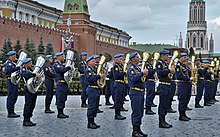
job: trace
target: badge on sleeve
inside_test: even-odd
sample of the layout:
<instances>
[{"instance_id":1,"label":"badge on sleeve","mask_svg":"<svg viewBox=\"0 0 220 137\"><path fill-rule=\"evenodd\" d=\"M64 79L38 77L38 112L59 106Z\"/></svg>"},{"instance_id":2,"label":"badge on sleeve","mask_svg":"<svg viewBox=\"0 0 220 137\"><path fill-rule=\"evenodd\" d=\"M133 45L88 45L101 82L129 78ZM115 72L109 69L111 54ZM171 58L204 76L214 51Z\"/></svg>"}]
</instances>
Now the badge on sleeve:
<instances>
[{"instance_id":1,"label":"badge on sleeve","mask_svg":"<svg viewBox=\"0 0 220 137\"><path fill-rule=\"evenodd\" d=\"M57 68L60 68L60 65L57 65Z\"/></svg>"},{"instance_id":2,"label":"badge on sleeve","mask_svg":"<svg viewBox=\"0 0 220 137\"><path fill-rule=\"evenodd\" d=\"M25 71L25 68L23 68L22 71Z\"/></svg>"},{"instance_id":3,"label":"badge on sleeve","mask_svg":"<svg viewBox=\"0 0 220 137\"><path fill-rule=\"evenodd\" d=\"M177 72L179 72L179 68L177 68Z\"/></svg>"},{"instance_id":4,"label":"badge on sleeve","mask_svg":"<svg viewBox=\"0 0 220 137\"><path fill-rule=\"evenodd\" d=\"M48 71L48 68L44 69L47 71Z\"/></svg>"},{"instance_id":5,"label":"badge on sleeve","mask_svg":"<svg viewBox=\"0 0 220 137\"><path fill-rule=\"evenodd\" d=\"M116 66L115 70L118 71L119 70Z\"/></svg>"},{"instance_id":6,"label":"badge on sleeve","mask_svg":"<svg viewBox=\"0 0 220 137\"><path fill-rule=\"evenodd\" d=\"M12 66L12 63L9 63L9 66Z\"/></svg>"},{"instance_id":7,"label":"badge on sleeve","mask_svg":"<svg viewBox=\"0 0 220 137\"><path fill-rule=\"evenodd\" d=\"M158 65L158 68L161 68L161 65Z\"/></svg>"},{"instance_id":8,"label":"badge on sleeve","mask_svg":"<svg viewBox=\"0 0 220 137\"><path fill-rule=\"evenodd\" d=\"M131 74L134 74L134 71L131 71Z\"/></svg>"}]
</instances>

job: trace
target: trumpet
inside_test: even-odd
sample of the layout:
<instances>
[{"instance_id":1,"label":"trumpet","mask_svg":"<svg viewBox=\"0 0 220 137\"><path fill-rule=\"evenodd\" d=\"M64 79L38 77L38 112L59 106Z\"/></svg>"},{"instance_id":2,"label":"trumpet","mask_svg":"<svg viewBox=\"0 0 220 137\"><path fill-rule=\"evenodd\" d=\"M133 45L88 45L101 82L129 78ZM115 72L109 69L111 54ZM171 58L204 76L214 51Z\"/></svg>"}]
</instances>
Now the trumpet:
<instances>
[{"instance_id":1,"label":"trumpet","mask_svg":"<svg viewBox=\"0 0 220 137\"><path fill-rule=\"evenodd\" d=\"M125 73L126 71L126 75L124 75L124 80L125 84L128 84L128 78L127 74L128 64L130 59L129 58L130 54L128 53L126 56L124 65L123 70Z\"/></svg>"},{"instance_id":2,"label":"trumpet","mask_svg":"<svg viewBox=\"0 0 220 137\"><path fill-rule=\"evenodd\" d=\"M195 78L194 79L192 82L193 85L197 85L198 79L198 70L196 69L195 62L195 56L192 56L191 63L191 68L192 68L191 72L191 76Z\"/></svg>"},{"instance_id":3,"label":"trumpet","mask_svg":"<svg viewBox=\"0 0 220 137\"><path fill-rule=\"evenodd\" d=\"M172 67L172 65L175 59L179 56L179 52L178 51L174 51L174 53L170 61L169 65L169 69L173 68ZM171 73L169 73L168 76L171 80L173 76L173 74Z\"/></svg>"},{"instance_id":4,"label":"trumpet","mask_svg":"<svg viewBox=\"0 0 220 137\"><path fill-rule=\"evenodd\" d=\"M142 62L141 71L145 69L146 67L146 62L150 56L150 54L146 52L143 53L143 58ZM145 82L146 78L146 76L143 76L141 79L142 82Z\"/></svg>"}]
</instances>

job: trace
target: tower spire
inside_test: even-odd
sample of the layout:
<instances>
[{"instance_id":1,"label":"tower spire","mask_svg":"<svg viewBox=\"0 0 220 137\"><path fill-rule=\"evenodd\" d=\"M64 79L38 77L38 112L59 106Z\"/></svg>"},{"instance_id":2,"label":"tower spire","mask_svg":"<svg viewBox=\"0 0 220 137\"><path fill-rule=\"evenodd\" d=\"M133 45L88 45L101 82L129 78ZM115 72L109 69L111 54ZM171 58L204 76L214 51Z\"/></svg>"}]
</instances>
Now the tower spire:
<instances>
[{"instance_id":1,"label":"tower spire","mask_svg":"<svg viewBox=\"0 0 220 137\"><path fill-rule=\"evenodd\" d=\"M76 13L78 14L80 13L89 15L88 4L87 5L87 0L65 0L64 9L63 14L70 13L68 14L72 14Z\"/></svg>"}]
</instances>

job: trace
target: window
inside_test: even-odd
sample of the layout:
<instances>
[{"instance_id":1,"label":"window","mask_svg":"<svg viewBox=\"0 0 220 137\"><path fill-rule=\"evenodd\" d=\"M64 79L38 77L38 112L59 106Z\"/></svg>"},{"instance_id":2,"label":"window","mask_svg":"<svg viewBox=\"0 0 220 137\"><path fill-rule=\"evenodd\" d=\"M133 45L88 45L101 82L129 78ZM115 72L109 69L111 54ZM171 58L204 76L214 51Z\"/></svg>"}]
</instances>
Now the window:
<instances>
[{"instance_id":1,"label":"window","mask_svg":"<svg viewBox=\"0 0 220 137\"><path fill-rule=\"evenodd\" d=\"M25 19L26 22L29 22L29 16L30 15L26 14Z\"/></svg>"},{"instance_id":2,"label":"window","mask_svg":"<svg viewBox=\"0 0 220 137\"><path fill-rule=\"evenodd\" d=\"M74 10L78 10L79 6L79 5L75 3L74 6Z\"/></svg>"},{"instance_id":3,"label":"window","mask_svg":"<svg viewBox=\"0 0 220 137\"><path fill-rule=\"evenodd\" d=\"M3 13L0 9L0 16L3 16Z\"/></svg>"},{"instance_id":4,"label":"window","mask_svg":"<svg viewBox=\"0 0 220 137\"><path fill-rule=\"evenodd\" d=\"M204 48L203 37L201 37L201 48Z\"/></svg>"},{"instance_id":5,"label":"window","mask_svg":"<svg viewBox=\"0 0 220 137\"><path fill-rule=\"evenodd\" d=\"M48 27L50 27L50 23L48 22L46 22L46 27L50 28Z\"/></svg>"},{"instance_id":6,"label":"window","mask_svg":"<svg viewBox=\"0 0 220 137\"><path fill-rule=\"evenodd\" d=\"M88 11L88 6L86 5L83 6L84 11L88 12L86 11Z\"/></svg>"},{"instance_id":7,"label":"window","mask_svg":"<svg viewBox=\"0 0 220 137\"><path fill-rule=\"evenodd\" d=\"M68 4L68 10L72 10L73 6L70 4Z\"/></svg>"},{"instance_id":8,"label":"window","mask_svg":"<svg viewBox=\"0 0 220 137\"><path fill-rule=\"evenodd\" d=\"M193 39L193 46L195 49L196 45L196 36L194 34Z\"/></svg>"},{"instance_id":9,"label":"window","mask_svg":"<svg viewBox=\"0 0 220 137\"><path fill-rule=\"evenodd\" d=\"M22 12L19 12L19 20L22 20L23 16L22 17Z\"/></svg>"},{"instance_id":10,"label":"window","mask_svg":"<svg viewBox=\"0 0 220 137\"><path fill-rule=\"evenodd\" d=\"M32 23L35 24L35 18L33 14L32 17Z\"/></svg>"}]
</instances>

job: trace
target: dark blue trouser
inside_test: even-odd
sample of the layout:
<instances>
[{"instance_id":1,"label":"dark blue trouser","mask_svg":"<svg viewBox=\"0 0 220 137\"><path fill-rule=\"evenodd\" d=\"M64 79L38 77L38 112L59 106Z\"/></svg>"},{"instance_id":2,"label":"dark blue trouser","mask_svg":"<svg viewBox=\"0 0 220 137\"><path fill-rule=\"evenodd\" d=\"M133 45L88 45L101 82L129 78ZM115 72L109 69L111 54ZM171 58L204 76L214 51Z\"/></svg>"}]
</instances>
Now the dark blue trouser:
<instances>
[{"instance_id":1,"label":"dark blue trouser","mask_svg":"<svg viewBox=\"0 0 220 137\"><path fill-rule=\"evenodd\" d=\"M218 84L219 80L214 80L214 88L213 92L212 99L215 99L216 93L218 88Z\"/></svg>"},{"instance_id":2,"label":"dark blue trouser","mask_svg":"<svg viewBox=\"0 0 220 137\"><path fill-rule=\"evenodd\" d=\"M210 101L212 96L213 91L214 89L213 90L214 84L213 86L214 83L213 82L205 81L204 84L205 89L204 98L204 103L206 103Z\"/></svg>"},{"instance_id":3,"label":"dark blue trouser","mask_svg":"<svg viewBox=\"0 0 220 137\"><path fill-rule=\"evenodd\" d=\"M114 107L117 108L121 108L123 106L124 100L124 95L123 97L124 93L123 95L125 88L125 84L119 82L115 82L114 84L115 94L115 98Z\"/></svg>"},{"instance_id":4,"label":"dark blue trouser","mask_svg":"<svg viewBox=\"0 0 220 137\"><path fill-rule=\"evenodd\" d=\"M196 88L197 92L195 100L197 104L198 103L201 101L203 95L204 85L204 80L198 80L197 85L197 90Z\"/></svg>"},{"instance_id":5,"label":"dark blue trouser","mask_svg":"<svg viewBox=\"0 0 220 137\"><path fill-rule=\"evenodd\" d=\"M159 103L158 112L159 116L165 117L167 113L168 105L168 95L170 91L170 85L167 85L159 84L158 88L159 96Z\"/></svg>"},{"instance_id":6,"label":"dark blue trouser","mask_svg":"<svg viewBox=\"0 0 220 137\"><path fill-rule=\"evenodd\" d=\"M156 82L152 81L147 80L146 85L146 100L145 104L146 102L145 106L147 107L151 107L152 103L153 105L153 101L154 99L156 94L155 89L155 83Z\"/></svg>"},{"instance_id":7,"label":"dark blue trouser","mask_svg":"<svg viewBox=\"0 0 220 137\"><path fill-rule=\"evenodd\" d=\"M7 109L14 109L14 107L18 97L18 85L14 85L12 84L10 79L7 79L6 83L6 87L8 92L7 103L7 107L6 105Z\"/></svg>"},{"instance_id":8,"label":"dark blue trouser","mask_svg":"<svg viewBox=\"0 0 220 137\"><path fill-rule=\"evenodd\" d=\"M130 90L129 94L131 102L132 113L131 115L132 125L136 125L139 126L143 123L142 122L141 120L144 114L144 92L135 90Z\"/></svg>"},{"instance_id":9,"label":"dark blue trouser","mask_svg":"<svg viewBox=\"0 0 220 137\"><path fill-rule=\"evenodd\" d=\"M65 107L65 103L67 99L68 91L68 85L66 83L58 82L57 81L56 88L56 101L57 109L64 109Z\"/></svg>"},{"instance_id":10,"label":"dark blue trouser","mask_svg":"<svg viewBox=\"0 0 220 137\"><path fill-rule=\"evenodd\" d=\"M89 87L87 87L86 92L88 96L88 105L87 114L87 118L93 118L97 116L97 109L99 105L99 99L100 93L100 89L93 88Z\"/></svg>"},{"instance_id":11,"label":"dark blue trouser","mask_svg":"<svg viewBox=\"0 0 220 137\"><path fill-rule=\"evenodd\" d=\"M176 85L178 85L178 96L179 104L178 108L179 112L184 112L186 111L189 98L189 97L191 90L191 86L190 82L180 82Z\"/></svg>"},{"instance_id":12,"label":"dark blue trouser","mask_svg":"<svg viewBox=\"0 0 220 137\"><path fill-rule=\"evenodd\" d=\"M106 83L104 90L105 90L105 95L106 101L109 101L109 99L111 95L111 84L110 80L107 80Z\"/></svg>"},{"instance_id":13,"label":"dark blue trouser","mask_svg":"<svg viewBox=\"0 0 220 137\"><path fill-rule=\"evenodd\" d=\"M170 92L168 94L168 109L171 109L172 108L172 104L173 98L175 94L176 90L176 84L173 80L171 83L170 90Z\"/></svg>"},{"instance_id":14,"label":"dark blue trouser","mask_svg":"<svg viewBox=\"0 0 220 137\"><path fill-rule=\"evenodd\" d=\"M87 99L86 89L88 85L85 79L84 75L81 75L80 77L80 81L82 85L81 99L81 100L85 102Z\"/></svg>"},{"instance_id":15,"label":"dark blue trouser","mask_svg":"<svg viewBox=\"0 0 220 137\"><path fill-rule=\"evenodd\" d=\"M23 93L24 91L25 101L23 114L24 118L28 118L32 117L34 108L35 108L37 98L37 94L33 94L29 92L26 86L25 85L24 89Z\"/></svg>"},{"instance_id":16,"label":"dark blue trouser","mask_svg":"<svg viewBox=\"0 0 220 137\"><path fill-rule=\"evenodd\" d=\"M46 92L45 105L47 107L49 107L51 103L53 96L54 84L54 80L53 80L46 78L45 81Z\"/></svg>"},{"instance_id":17,"label":"dark blue trouser","mask_svg":"<svg viewBox=\"0 0 220 137\"><path fill-rule=\"evenodd\" d=\"M187 107L189 103L191 98L192 92L192 83L191 81L188 85L188 91L189 91L187 95Z\"/></svg>"}]
</instances>

